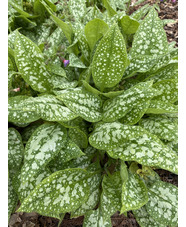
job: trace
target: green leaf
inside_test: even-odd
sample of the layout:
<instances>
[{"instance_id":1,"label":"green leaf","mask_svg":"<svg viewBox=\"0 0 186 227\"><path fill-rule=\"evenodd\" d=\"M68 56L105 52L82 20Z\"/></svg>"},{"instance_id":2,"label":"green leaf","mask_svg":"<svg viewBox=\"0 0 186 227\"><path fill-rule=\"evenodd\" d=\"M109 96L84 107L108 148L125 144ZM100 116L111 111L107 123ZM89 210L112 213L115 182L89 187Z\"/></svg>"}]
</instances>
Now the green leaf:
<instances>
[{"instance_id":1,"label":"green leaf","mask_svg":"<svg viewBox=\"0 0 186 227\"><path fill-rule=\"evenodd\" d=\"M55 74L59 76L67 78L65 70L59 65L55 64L50 64L48 67L48 68L50 71L50 72Z\"/></svg>"},{"instance_id":2,"label":"green leaf","mask_svg":"<svg viewBox=\"0 0 186 227\"><path fill-rule=\"evenodd\" d=\"M178 140L178 126L177 121L170 119L166 117L158 116L154 116L147 118L143 119L140 121L140 125L151 133L157 135L160 139L177 142Z\"/></svg>"},{"instance_id":3,"label":"green leaf","mask_svg":"<svg viewBox=\"0 0 186 227\"><path fill-rule=\"evenodd\" d=\"M69 66L72 67L83 68L87 68L83 63L75 54L71 53L69 56L70 63Z\"/></svg>"},{"instance_id":4,"label":"green leaf","mask_svg":"<svg viewBox=\"0 0 186 227\"><path fill-rule=\"evenodd\" d=\"M169 79L171 80L167 79L169 80L162 80L158 82L153 85L154 88L161 91L162 92L161 95L155 97L155 98L153 99L158 100L169 103L175 103L178 99L178 80L176 79Z\"/></svg>"},{"instance_id":5,"label":"green leaf","mask_svg":"<svg viewBox=\"0 0 186 227\"><path fill-rule=\"evenodd\" d=\"M159 224L161 223L157 222L157 220L152 218L149 214L146 209L146 206L145 206L141 207L141 208L137 210L133 210L133 213L137 221L140 225L142 227L165 227L165 225L163 224Z\"/></svg>"},{"instance_id":6,"label":"green leaf","mask_svg":"<svg viewBox=\"0 0 186 227\"><path fill-rule=\"evenodd\" d=\"M151 8L152 7L148 4L146 4L140 8L132 13L131 16L133 18L139 21L141 19L146 15Z\"/></svg>"},{"instance_id":7,"label":"green leaf","mask_svg":"<svg viewBox=\"0 0 186 227\"><path fill-rule=\"evenodd\" d=\"M92 226L99 227L112 227L111 221L110 218L106 220L104 220L100 209L99 207L97 210L88 211L85 216L83 224L83 227L91 227L89 226L94 227Z\"/></svg>"},{"instance_id":8,"label":"green leaf","mask_svg":"<svg viewBox=\"0 0 186 227\"><path fill-rule=\"evenodd\" d=\"M150 103L150 104L146 112L147 113L157 114L172 113L178 113L178 106L174 105L170 103L165 102L157 100L152 100Z\"/></svg>"},{"instance_id":9,"label":"green leaf","mask_svg":"<svg viewBox=\"0 0 186 227\"><path fill-rule=\"evenodd\" d=\"M27 142L31 136L32 134L36 129L36 128L40 126L40 123L36 124L30 125L28 127L24 128L22 132L21 133L22 138L23 142L23 143L27 143Z\"/></svg>"},{"instance_id":10,"label":"green leaf","mask_svg":"<svg viewBox=\"0 0 186 227\"><path fill-rule=\"evenodd\" d=\"M88 41L88 43L90 47L91 50L93 50L93 48L98 40L106 33L109 28L109 27L103 20L96 18L92 20L87 23L84 29L85 31L85 35Z\"/></svg>"},{"instance_id":11,"label":"green leaf","mask_svg":"<svg viewBox=\"0 0 186 227\"><path fill-rule=\"evenodd\" d=\"M64 92L64 94L56 97L61 100L62 100L67 107L74 112L80 116L84 119L90 122L96 122L100 120L101 120L102 116L100 112L100 111L102 104L102 100L96 95L89 92L84 89L80 88L75 88L75 89Z\"/></svg>"},{"instance_id":12,"label":"green leaf","mask_svg":"<svg viewBox=\"0 0 186 227\"><path fill-rule=\"evenodd\" d=\"M71 212L75 210L83 204L88 198L90 188L89 183L89 177L92 175L87 171L80 169L77 168L73 169L68 169L56 172L51 175L43 180L30 194L23 202L17 212L30 212L34 211L42 214L47 212L50 213L54 212L59 214L62 213Z\"/></svg>"},{"instance_id":13,"label":"green leaf","mask_svg":"<svg viewBox=\"0 0 186 227\"><path fill-rule=\"evenodd\" d=\"M21 178L23 183L29 180L29 178L33 177L45 166L55 157L66 144L66 141L67 133L65 128L59 124L45 123L36 129L30 138L26 145L25 149L24 164L21 171Z\"/></svg>"},{"instance_id":14,"label":"green leaf","mask_svg":"<svg viewBox=\"0 0 186 227\"><path fill-rule=\"evenodd\" d=\"M110 216L114 214L116 212L121 209L121 200L122 186L122 182L120 174L120 172L116 172L109 177L105 175L102 182L102 189L103 189L101 197L101 209L104 221L105 220L109 220Z\"/></svg>"},{"instance_id":15,"label":"green leaf","mask_svg":"<svg viewBox=\"0 0 186 227\"><path fill-rule=\"evenodd\" d=\"M51 175L51 172L47 168L45 169L40 171L36 176L29 178L29 179L24 185L21 180L21 176L19 172L19 174L14 176L13 179L13 186L16 191L17 194L21 203L26 199L34 188L45 178Z\"/></svg>"},{"instance_id":16,"label":"green leaf","mask_svg":"<svg viewBox=\"0 0 186 227\"><path fill-rule=\"evenodd\" d=\"M29 123L38 120L40 117L33 111L27 110L29 111L25 111L20 107L20 103L25 100L29 98L28 96L17 96L9 98L8 103L8 118L9 122L22 123Z\"/></svg>"},{"instance_id":17,"label":"green leaf","mask_svg":"<svg viewBox=\"0 0 186 227\"><path fill-rule=\"evenodd\" d=\"M65 78L64 78L60 76L53 76L52 78L52 82L53 88L64 89L73 88L77 86L78 85L78 81L76 80L70 82L70 81Z\"/></svg>"},{"instance_id":18,"label":"green leaf","mask_svg":"<svg viewBox=\"0 0 186 227\"><path fill-rule=\"evenodd\" d=\"M8 183L8 221L12 212L13 213L14 212L18 202L18 198L16 193L12 185L12 182L9 176Z\"/></svg>"},{"instance_id":19,"label":"green leaf","mask_svg":"<svg viewBox=\"0 0 186 227\"><path fill-rule=\"evenodd\" d=\"M68 134L72 141L77 144L80 148L86 148L88 145L88 139L86 133L79 128L69 128L69 130Z\"/></svg>"},{"instance_id":20,"label":"green leaf","mask_svg":"<svg viewBox=\"0 0 186 227\"><path fill-rule=\"evenodd\" d=\"M49 90L50 88L50 77L51 77L46 68L46 66L44 62L44 58L38 46L35 45L31 40L17 32L16 36L15 47L15 59L18 69L22 76L25 81L35 90L40 92L44 92Z\"/></svg>"},{"instance_id":21,"label":"green leaf","mask_svg":"<svg viewBox=\"0 0 186 227\"><path fill-rule=\"evenodd\" d=\"M119 30L118 26L115 23L107 32L104 36L99 43L93 58L92 69L92 71L93 79L97 87L101 89L102 92L107 86L107 88L115 86L121 79L128 63L125 42Z\"/></svg>"},{"instance_id":22,"label":"green leaf","mask_svg":"<svg viewBox=\"0 0 186 227\"><path fill-rule=\"evenodd\" d=\"M116 148L126 142L126 140L131 140L129 139L137 138L142 135L143 135L144 131L141 127L137 126L132 126L124 125L118 122L115 122L111 123L100 123L91 134L89 138L89 142L91 145L92 146L98 149L105 150L109 149Z\"/></svg>"},{"instance_id":23,"label":"green leaf","mask_svg":"<svg viewBox=\"0 0 186 227\"><path fill-rule=\"evenodd\" d=\"M157 95L161 93L152 88L152 81L147 81L149 82L143 82L139 83L131 88L127 90L122 94L112 99L105 101L104 105L103 106L103 121L110 122L121 118L125 116L127 113L136 108L139 108L140 105Z\"/></svg>"},{"instance_id":24,"label":"green leaf","mask_svg":"<svg viewBox=\"0 0 186 227\"><path fill-rule=\"evenodd\" d=\"M122 204L121 213L131 210L139 209L141 207L148 202L148 196L147 189L144 183L139 177L137 174L133 174L129 172L128 179L122 186L122 198L121 196Z\"/></svg>"},{"instance_id":25,"label":"green leaf","mask_svg":"<svg viewBox=\"0 0 186 227\"><path fill-rule=\"evenodd\" d=\"M129 16L125 15L127 16L124 16L119 20L121 24L121 27L124 33L127 34L127 35L136 33L137 30L139 26L139 22L138 21L133 19Z\"/></svg>"},{"instance_id":26,"label":"green leaf","mask_svg":"<svg viewBox=\"0 0 186 227\"><path fill-rule=\"evenodd\" d=\"M107 9L107 14L108 12L109 17L112 17L118 13L112 8L112 7L109 0L102 0L103 2L104 7Z\"/></svg>"},{"instance_id":27,"label":"green leaf","mask_svg":"<svg viewBox=\"0 0 186 227\"><path fill-rule=\"evenodd\" d=\"M167 146L156 136L143 129L143 135L139 136L130 141L126 141L122 146L120 145L112 150L108 148L107 153L113 158L117 159L119 158L125 161L135 161L143 165L150 166L157 166L163 169L176 173L178 172L178 158L174 151ZM130 126L133 127L135 126Z\"/></svg>"},{"instance_id":28,"label":"green leaf","mask_svg":"<svg viewBox=\"0 0 186 227\"><path fill-rule=\"evenodd\" d=\"M150 188L148 188L149 201L146 205L147 212L151 215L150 216L161 224L163 224L167 226L177 226L178 224L178 196L178 188L175 186L171 184L164 182L160 181L156 181Z\"/></svg>"},{"instance_id":29,"label":"green leaf","mask_svg":"<svg viewBox=\"0 0 186 227\"><path fill-rule=\"evenodd\" d=\"M20 169L23 158L24 152L24 147L23 145L21 136L17 130L13 128L9 128L8 131L8 167L9 169L18 170Z\"/></svg>"},{"instance_id":30,"label":"green leaf","mask_svg":"<svg viewBox=\"0 0 186 227\"><path fill-rule=\"evenodd\" d=\"M124 161L121 161L120 168L120 175L123 183L125 183L128 179L128 170L127 166Z\"/></svg>"},{"instance_id":31,"label":"green leaf","mask_svg":"<svg viewBox=\"0 0 186 227\"><path fill-rule=\"evenodd\" d=\"M69 7L70 13L74 18L76 22L81 21L82 21L84 16L85 16L86 10L86 0L70 0L72 1L68 1L68 5Z\"/></svg>"},{"instance_id":32,"label":"green leaf","mask_svg":"<svg viewBox=\"0 0 186 227\"><path fill-rule=\"evenodd\" d=\"M29 111L33 111L41 118L48 121L66 121L71 120L77 117L78 117L78 115L72 112L69 108L65 107L61 101L56 98L56 96L46 94L38 97L33 98L31 97L21 102L20 105L22 108L22 110Z\"/></svg>"}]
</instances>

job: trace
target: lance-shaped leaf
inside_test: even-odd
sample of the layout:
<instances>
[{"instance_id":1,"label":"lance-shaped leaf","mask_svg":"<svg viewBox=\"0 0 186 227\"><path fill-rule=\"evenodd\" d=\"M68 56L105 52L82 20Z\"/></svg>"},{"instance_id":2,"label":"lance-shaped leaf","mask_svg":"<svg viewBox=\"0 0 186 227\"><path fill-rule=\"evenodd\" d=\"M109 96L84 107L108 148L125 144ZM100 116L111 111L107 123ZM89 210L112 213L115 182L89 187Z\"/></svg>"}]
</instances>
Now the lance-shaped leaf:
<instances>
[{"instance_id":1,"label":"lance-shaped leaf","mask_svg":"<svg viewBox=\"0 0 186 227\"><path fill-rule=\"evenodd\" d=\"M69 66L72 67L83 68L87 68L83 63L75 54L71 53L69 56L70 63Z\"/></svg>"},{"instance_id":2,"label":"lance-shaped leaf","mask_svg":"<svg viewBox=\"0 0 186 227\"><path fill-rule=\"evenodd\" d=\"M49 90L50 90L50 79L51 75L47 72L46 66L44 62L44 58L41 51L37 45L35 44L29 39L17 31L15 45L15 52L14 50L15 55L15 59L17 67L23 78L34 90L41 92L45 92Z\"/></svg>"},{"instance_id":3,"label":"lance-shaped leaf","mask_svg":"<svg viewBox=\"0 0 186 227\"><path fill-rule=\"evenodd\" d=\"M122 185L122 181L121 179L120 172L115 172L114 174L109 177L108 176L104 176L102 183L102 189L103 189L101 197L101 207L102 213L104 220L108 220L112 214L113 215L116 212L121 209L121 201Z\"/></svg>"},{"instance_id":4,"label":"lance-shaped leaf","mask_svg":"<svg viewBox=\"0 0 186 227\"><path fill-rule=\"evenodd\" d=\"M109 150L113 148L116 148L126 142L126 140L131 140L129 139L137 138L142 135L143 135L144 131L141 127L137 126L132 126L124 125L118 122L115 122L111 123L102 123L98 126L95 129L89 138L89 142L91 145L92 146L98 149L107 150Z\"/></svg>"},{"instance_id":5,"label":"lance-shaped leaf","mask_svg":"<svg viewBox=\"0 0 186 227\"><path fill-rule=\"evenodd\" d=\"M103 2L104 7L106 8L108 13L109 17L112 17L118 13L114 10L116 9L113 9L112 5L111 7L111 2L108 0L102 0Z\"/></svg>"},{"instance_id":6,"label":"lance-shaped leaf","mask_svg":"<svg viewBox=\"0 0 186 227\"><path fill-rule=\"evenodd\" d=\"M165 227L165 225L163 224L159 224L161 223L157 222L157 220L152 218L149 214L146 209L146 206L145 206L141 207L141 208L137 210L133 210L133 213L137 221L140 225L142 227Z\"/></svg>"},{"instance_id":7,"label":"lance-shaped leaf","mask_svg":"<svg viewBox=\"0 0 186 227\"><path fill-rule=\"evenodd\" d=\"M123 117L130 111L134 108L139 107L142 103L147 102L147 101L160 93L159 91L152 88L152 81L147 81L149 82L143 82L139 83L131 88L127 90L122 94L112 99L105 101L104 105L103 106L103 119L104 121L109 122L119 119Z\"/></svg>"},{"instance_id":8,"label":"lance-shaped leaf","mask_svg":"<svg viewBox=\"0 0 186 227\"><path fill-rule=\"evenodd\" d=\"M24 199L28 197L28 196L35 187L45 178L51 175L51 171L50 173L49 169L45 168L45 169L40 171L36 176L29 178L29 180L24 184L22 183L21 178L20 172L14 176L13 181L13 186L16 191L17 194L21 203L25 200Z\"/></svg>"},{"instance_id":9,"label":"lance-shaped leaf","mask_svg":"<svg viewBox=\"0 0 186 227\"><path fill-rule=\"evenodd\" d=\"M146 4L140 8L132 13L131 16L133 18L136 20L138 20L138 21L146 15L151 8L152 7L148 4Z\"/></svg>"},{"instance_id":10,"label":"lance-shaped leaf","mask_svg":"<svg viewBox=\"0 0 186 227\"><path fill-rule=\"evenodd\" d=\"M177 106L173 104L157 100L152 100L150 103L150 104L146 112L147 113L157 114L172 113L178 113L178 106Z\"/></svg>"},{"instance_id":11,"label":"lance-shaped leaf","mask_svg":"<svg viewBox=\"0 0 186 227\"><path fill-rule=\"evenodd\" d=\"M70 81L67 79L60 76L53 76L51 80L54 90L55 88L60 89L64 89L73 88L77 86L78 85L78 81L77 80L71 81ZM56 92L57 95L57 92L60 92L58 91L54 91L54 93Z\"/></svg>"},{"instance_id":12,"label":"lance-shaped leaf","mask_svg":"<svg viewBox=\"0 0 186 227\"><path fill-rule=\"evenodd\" d=\"M12 182L9 176L8 183L8 221L12 212L13 213L16 207L18 202L18 198L16 193L12 185Z\"/></svg>"},{"instance_id":13,"label":"lance-shaped leaf","mask_svg":"<svg viewBox=\"0 0 186 227\"><path fill-rule=\"evenodd\" d=\"M74 17L75 21L82 21L83 17L85 16L86 10L86 0L72 0L68 2L69 9L72 16Z\"/></svg>"},{"instance_id":14,"label":"lance-shaped leaf","mask_svg":"<svg viewBox=\"0 0 186 227\"><path fill-rule=\"evenodd\" d=\"M158 13L153 7L145 18L141 23L135 35L131 51L131 56L133 57L136 55L154 56L163 55L163 54L168 52L168 43L165 31L164 31L162 22L158 17Z\"/></svg>"},{"instance_id":15,"label":"lance-shaped leaf","mask_svg":"<svg viewBox=\"0 0 186 227\"><path fill-rule=\"evenodd\" d=\"M90 58L90 48L87 40L83 30L80 32L79 32L77 36L79 49L80 49L84 58L89 62Z\"/></svg>"},{"instance_id":16,"label":"lance-shaped leaf","mask_svg":"<svg viewBox=\"0 0 186 227\"><path fill-rule=\"evenodd\" d=\"M54 212L59 214L62 213L70 212L75 210L79 207L87 200L89 193L90 188L89 185L89 177L92 175L87 171L80 169L76 168L74 169L68 169L56 172L51 175L43 180L29 195L23 202L20 207L18 211L26 212L30 212L34 211L40 213L46 212L50 213Z\"/></svg>"},{"instance_id":17,"label":"lance-shaped leaf","mask_svg":"<svg viewBox=\"0 0 186 227\"><path fill-rule=\"evenodd\" d=\"M91 50L93 50L93 48L98 40L106 33L109 28L109 27L103 20L96 18L92 20L87 23L85 27L85 35L88 41L88 43L90 47Z\"/></svg>"},{"instance_id":18,"label":"lance-shaped leaf","mask_svg":"<svg viewBox=\"0 0 186 227\"><path fill-rule=\"evenodd\" d=\"M52 64L48 66L48 68L50 72L55 74L59 76L67 78L65 70L59 65L55 64Z\"/></svg>"},{"instance_id":19,"label":"lance-shaped leaf","mask_svg":"<svg viewBox=\"0 0 186 227\"><path fill-rule=\"evenodd\" d=\"M99 43L93 58L92 69L93 79L97 87L103 91L105 87L106 88L112 87L116 85L121 79L128 63L126 48L125 43L123 37L120 32L118 27L115 23L107 32L105 35Z\"/></svg>"},{"instance_id":20,"label":"lance-shaped leaf","mask_svg":"<svg viewBox=\"0 0 186 227\"><path fill-rule=\"evenodd\" d=\"M100 173L98 173L89 178L90 192L89 196L86 202L80 206L77 210L72 213L71 214L71 218L80 216L85 215L86 212L95 208L99 201L100 193L100 188L99 190L101 180L102 178Z\"/></svg>"},{"instance_id":21,"label":"lance-shaped leaf","mask_svg":"<svg viewBox=\"0 0 186 227\"><path fill-rule=\"evenodd\" d=\"M29 180L29 178L33 177L57 155L64 146L65 146L66 142L67 133L65 128L59 124L46 123L37 128L32 135L26 145L25 149L24 164L21 171L21 178L23 183Z\"/></svg>"},{"instance_id":22,"label":"lance-shaped leaf","mask_svg":"<svg viewBox=\"0 0 186 227\"><path fill-rule=\"evenodd\" d=\"M35 111L31 111L31 110L24 111L20 105L21 102L29 98L28 96L17 96L9 98L8 103L8 118L9 122L22 123L29 123L38 120L40 117Z\"/></svg>"},{"instance_id":23,"label":"lance-shaped leaf","mask_svg":"<svg viewBox=\"0 0 186 227\"><path fill-rule=\"evenodd\" d=\"M24 152L24 147L23 145L21 136L17 130L13 128L9 128L8 131L8 168L11 169L18 170L20 169L23 158Z\"/></svg>"},{"instance_id":24,"label":"lance-shaped leaf","mask_svg":"<svg viewBox=\"0 0 186 227\"><path fill-rule=\"evenodd\" d=\"M72 141L72 140L68 139L67 140L66 146L61 149L61 150L57 155L50 163L49 165L53 165L53 164L61 166L63 165L63 163L70 161L72 159L78 158L79 157L83 155L84 155L84 154L80 148Z\"/></svg>"},{"instance_id":25,"label":"lance-shaped leaf","mask_svg":"<svg viewBox=\"0 0 186 227\"><path fill-rule=\"evenodd\" d=\"M158 96L153 99L158 100L165 102L171 103L175 103L178 99L178 83L177 79L169 79L171 80L167 79L169 80L163 80L158 82L153 85L154 88L161 91L162 92L161 95Z\"/></svg>"},{"instance_id":26,"label":"lance-shaped leaf","mask_svg":"<svg viewBox=\"0 0 186 227\"><path fill-rule=\"evenodd\" d=\"M99 227L97 226L104 227L112 227L111 220L110 218L106 220L103 219L102 213L99 207L97 210L88 211L85 216L83 224L83 227Z\"/></svg>"},{"instance_id":27,"label":"lance-shaped leaf","mask_svg":"<svg viewBox=\"0 0 186 227\"><path fill-rule=\"evenodd\" d=\"M140 122L140 125L151 133L156 135L161 139L170 141L174 141L177 142L178 138L178 126L177 121L170 119L166 117L156 116L152 117L151 117L144 119L143 118Z\"/></svg>"},{"instance_id":28,"label":"lance-shaped leaf","mask_svg":"<svg viewBox=\"0 0 186 227\"><path fill-rule=\"evenodd\" d=\"M71 120L79 116L73 112L68 108L64 106L62 102L55 97L57 96L52 95L48 95L46 94L35 98L31 97L21 102L20 106L21 104L22 109L27 111L30 110L35 112L41 118L48 121L66 121Z\"/></svg>"},{"instance_id":29,"label":"lance-shaped leaf","mask_svg":"<svg viewBox=\"0 0 186 227\"><path fill-rule=\"evenodd\" d=\"M102 101L98 96L87 91L81 88L78 88L64 92L64 94L56 97L61 100L62 100L67 107L80 116L84 119L90 122L96 122L101 120L102 116L100 112L100 110L102 105Z\"/></svg>"},{"instance_id":30,"label":"lance-shaped leaf","mask_svg":"<svg viewBox=\"0 0 186 227\"><path fill-rule=\"evenodd\" d=\"M119 158L125 161L135 161L143 165L150 166L157 166L163 169L176 173L178 172L178 158L174 151L164 144L163 143L158 137L144 130L143 135L140 137L133 139L135 140L125 142L122 146L112 149L114 150L109 149L108 154L113 158L117 159Z\"/></svg>"},{"instance_id":31,"label":"lance-shaped leaf","mask_svg":"<svg viewBox=\"0 0 186 227\"><path fill-rule=\"evenodd\" d=\"M150 188L148 188L149 201L146 205L146 209L150 216L158 222L167 226L177 226L178 224L178 188L175 186L171 184L164 182L160 181L156 181Z\"/></svg>"},{"instance_id":32,"label":"lance-shaped leaf","mask_svg":"<svg viewBox=\"0 0 186 227\"><path fill-rule=\"evenodd\" d=\"M122 198L121 196L122 204L121 213L131 210L139 209L141 207L148 202L148 194L147 189L144 182L141 180L137 174L133 174L129 172L128 179L127 181L123 183L122 188Z\"/></svg>"},{"instance_id":33,"label":"lance-shaped leaf","mask_svg":"<svg viewBox=\"0 0 186 227\"><path fill-rule=\"evenodd\" d=\"M131 18L130 16L126 15L127 16L123 16L120 21L121 25L121 27L124 33L127 34L127 35L136 33L137 30L139 26L139 22L138 21Z\"/></svg>"}]
</instances>

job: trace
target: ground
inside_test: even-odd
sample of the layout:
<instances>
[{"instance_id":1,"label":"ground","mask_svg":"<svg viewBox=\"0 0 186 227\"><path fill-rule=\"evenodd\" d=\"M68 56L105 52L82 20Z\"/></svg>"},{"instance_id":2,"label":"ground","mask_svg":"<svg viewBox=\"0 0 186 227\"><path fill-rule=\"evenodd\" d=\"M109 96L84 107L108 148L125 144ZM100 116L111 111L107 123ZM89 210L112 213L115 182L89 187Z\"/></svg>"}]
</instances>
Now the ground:
<instances>
[{"instance_id":1,"label":"ground","mask_svg":"<svg viewBox=\"0 0 186 227\"><path fill-rule=\"evenodd\" d=\"M9 225L9 227L57 227L58 223L58 220L56 219L42 216L35 213L14 213L11 217ZM175 4L170 1L168 2L163 2L159 4L160 9L159 16L162 19L172 19L176 20L176 24L169 24L165 26L166 34L167 32L167 37L169 42L176 41L176 45L178 46L178 2L177 0ZM131 212L128 212L128 217L123 216L125 215L119 215L117 212L116 214L112 216L112 223L113 227L137 227L139 226ZM157 170L158 173L163 181L171 183L177 186L178 186L178 179L177 175L176 175L164 170ZM60 227L82 227L83 220L83 216L75 219L69 219L69 215L67 214L64 219ZM139 6L134 8L134 10L143 5L147 3L151 4L155 2L155 0L148 0ZM135 2L135 0L132 1Z\"/></svg>"}]
</instances>

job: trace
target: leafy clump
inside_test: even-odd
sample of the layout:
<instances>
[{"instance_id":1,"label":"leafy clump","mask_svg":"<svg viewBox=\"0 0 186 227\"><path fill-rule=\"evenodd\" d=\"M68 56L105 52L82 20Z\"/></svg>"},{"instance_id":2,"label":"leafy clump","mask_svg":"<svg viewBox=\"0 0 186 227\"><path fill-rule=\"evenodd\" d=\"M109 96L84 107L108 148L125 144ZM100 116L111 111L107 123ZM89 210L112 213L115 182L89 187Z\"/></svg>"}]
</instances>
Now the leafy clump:
<instances>
[{"instance_id":1,"label":"leafy clump","mask_svg":"<svg viewBox=\"0 0 186 227\"><path fill-rule=\"evenodd\" d=\"M9 112L8 148L9 182L9 216L14 212L18 201L22 203L17 212L37 212L42 215L58 218L60 223L67 212L71 214L71 218L85 215L83 227L90 227L97 226L102 227L111 226L111 216L118 211L126 215L131 209L140 226L177 226L177 186L161 181L155 169L163 169L178 174L177 133L177 102L178 98L177 89L177 50L172 43L168 43L163 27L165 23L158 18L158 5L150 6L146 4L129 16L130 1L117 1L53 0L9 0L8 66ZM139 0L136 4L143 2Z\"/></svg>"}]
</instances>

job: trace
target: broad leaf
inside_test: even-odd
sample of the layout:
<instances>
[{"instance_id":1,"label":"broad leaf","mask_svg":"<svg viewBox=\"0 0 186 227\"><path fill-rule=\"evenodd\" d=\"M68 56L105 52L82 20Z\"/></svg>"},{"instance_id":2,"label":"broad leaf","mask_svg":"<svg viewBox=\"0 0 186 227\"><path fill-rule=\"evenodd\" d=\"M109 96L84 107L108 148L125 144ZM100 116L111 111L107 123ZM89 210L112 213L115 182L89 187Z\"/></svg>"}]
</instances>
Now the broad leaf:
<instances>
[{"instance_id":1,"label":"broad leaf","mask_svg":"<svg viewBox=\"0 0 186 227\"><path fill-rule=\"evenodd\" d=\"M59 153L61 149L65 146L66 142L67 133L65 128L59 124L46 123L37 128L32 135L26 145L25 149L24 164L21 171L21 178L23 183L27 181L32 177L33 177L45 166Z\"/></svg>"},{"instance_id":2,"label":"broad leaf","mask_svg":"<svg viewBox=\"0 0 186 227\"><path fill-rule=\"evenodd\" d=\"M28 110L24 111L20 105L21 102L30 98L27 96L17 96L9 98L8 103L8 118L9 122L22 123L29 123L37 120L41 117L34 111Z\"/></svg>"},{"instance_id":3,"label":"broad leaf","mask_svg":"<svg viewBox=\"0 0 186 227\"><path fill-rule=\"evenodd\" d=\"M126 15L127 16L122 17L122 19L120 21L122 30L126 35L127 33L127 35L136 33L137 30L139 26L139 22L138 21L133 19Z\"/></svg>"},{"instance_id":4,"label":"broad leaf","mask_svg":"<svg viewBox=\"0 0 186 227\"><path fill-rule=\"evenodd\" d=\"M90 122L95 122L101 120L102 117L100 111L102 105L102 101L98 96L87 91L81 88L78 88L64 92L64 94L56 97L61 100L62 100L67 107L74 112L80 116L84 119Z\"/></svg>"},{"instance_id":5,"label":"broad leaf","mask_svg":"<svg viewBox=\"0 0 186 227\"><path fill-rule=\"evenodd\" d=\"M95 18L95 19L88 22L85 27L85 35L87 39L91 50L93 50L93 48L98 40L106 33L109 28L107 24L102 20L97 18Z\"/></svg>"},{"instance_id":6,"label":"broad leaf","mask_svg":"<svg viewBox=\"0 0 186 227\"><path fill-rule=\"evenodd\" d=\"M157 166L163 169L176 173L178 172L178 158L174 151L164 144L163 143L158 137L144 130L142 135L141 136L130 141L127 141L121 146L112 150L108 148L108 154L113 158L117 159L119 158L125 161L135 161L143 165L150 166ZM133 127L135 126L130 126Z\"/></svg>"},{"instance_id":7,"label":"broad leaf","mask_svg":"<svg viewBox=\"0 0 186 227\"><path fill-rule=\"evenodd\" d=\"M22 76L25 81L35 90L40 92L44 92L50 90L50 79L51 75L47 72L46 66L44 62L44 58L39 47L35 44L29 39L21 34L17 31L15 45L15 52L14 50L15 55L15 59L18 69Z\"/></svg>"},{"instance_id":8,"label":"broad leaf","mask_svg":"<svg viewBox=\"0 0 186 227\"><path fill-rule=\"evenodd\" d=\"M122 186L122 182L120 174L120 172L115 172L115 173L110 176L111 177L105 176L104 177L102 183L102 187L103 191L101 197L101 207L102 213L104 220L108 220L112 214L113 215L116 212L121 209L121 200Z\"/></svg>"},{"instance_id":9,"label":"broad leaf","mask_svg":"<svg viewBox=\"0 0 186 227\"><path fill-rule=\"evenodd\" d=\"M172 113L178 113L178 106L174 105L170 103L165 102L157 100L152 100L150 103L150 104L146 112L147 113L157 114Z\"/></svg>"},{"instance_id":10,"label":"broad leaf","mask_svg":"<svg viewBox=\"0 0 186 227\"><path fill-rule=\"evenodd\" d=\"M115 23L107 32L100 42L99 43L93 58L92 69L93 79L97 87L102 90L103 92L104 88L112 87L118 83L121 79L128 63L125 43L123 37L120 32L118 27Z\"/></svg>"},{"instance_id":11,"label":"broad leaf","mask_svg":"<svg viewBox=\"0 0 186 227\"><path fill-rule=\"evenodd\" d=\"M20 169L23 158L24 152L24 147L23 145L21 136L17 130L13 128L9 128L8 131L8 167L9 169L18 170Z\"/></svg>"},{"instance_id":12,"label":"broad leaf","mask_svg":"<svg viewBox=\"0 0 186 227\"><path fill-rule=\"evenodd\" d=\"M141 127L137 126L132 126L124 125L118 122L114 122L112 123L102 123L96 127L92 134L91 134L89 138L89 142L91 145L92 146L98 149L107 150L109 150L113 148L116 148L126 142L126 140L130 140L136 138L137 138L142 135L143 135L144 131Z\"/></svg>"},{"instance_id":13,"label":"broad leaf","mask_svg":"<svg viewBox=\"0 0 186 227\"><path fill-rule=\"evenodd\" d=\"M137 174L133 174L129 172L128 179L127 181L123 183L122 188L122 198L121 196L122 204L121 213L131 210L139 209L141 207L148 202L148 196L147 189L144 183L139 177Z\"/></svg>"},{"instance_id":14,"label":"broad leaf","mask_svg":"<svg viewBox=\"0 0 186 227\"><path fill-rule=\"evenodd\" d=\"M178 222L178 188L175 186L171 184L164 182L160 181L156 181L150 188L148 188L149 201L146 205L146 209L147 211L153 219L159 222L160 224L168 226L177 226Z\"/></svg>"},{"instance_id":15,"label":"broad leaf","mask_svg":"<svg viewBox=\"0 0 186 227\"><path fill-rule=\"evenodd\" d=\"M54 212L59 214L61 213L73 211L79 207L87 200L89 193L90 188L89 185L89 178L91 175L90 173L84 170L80 169L68 169L56 172L51 175L43 180L29 195L24 201L21 205L17 212L30 212L34 211L42 214L47 212L50 213Z\"/></svg>"}]
</instances>

